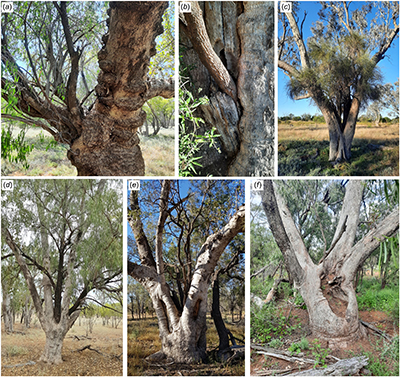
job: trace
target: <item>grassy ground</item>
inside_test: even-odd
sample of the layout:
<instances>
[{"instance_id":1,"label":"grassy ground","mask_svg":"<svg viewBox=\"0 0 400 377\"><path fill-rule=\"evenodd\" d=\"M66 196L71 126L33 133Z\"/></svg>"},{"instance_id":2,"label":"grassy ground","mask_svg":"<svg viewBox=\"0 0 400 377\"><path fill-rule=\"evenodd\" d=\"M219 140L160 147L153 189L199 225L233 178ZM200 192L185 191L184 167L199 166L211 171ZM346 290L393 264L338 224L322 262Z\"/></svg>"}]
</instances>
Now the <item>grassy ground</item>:
<instances>
[{"instance_id":1,"label":"grassy ground","mask_svg":"<svg viewBox=\"0 0 400 377\"><path fill-rule=\"evenodd\" d=\"M132 320L129 315L128 324L128 375L166 375L170 376L179 375L192 375L196 376L207 375L223 376L228 375L239 376L244 375L244 362L235 365L227 366L215 361L212 357L213 351L217 348L219 341L218 336L211 318L207 318L207 351L209 355L209 362L205 364L194 364L190 365L178 364L156 367L151 365L144 359L148 356L161 350L161 342L159 337L158 326L156 318L152 318L137 320ZM240 339L244 339L244 325L240 326L234 324L230 324L226 320L226 325L230 329L234 336Z\"/></svg>"},{"instance_id":2,"label":"grassy ground","mask_svg":"<svg viewBox=\"0 0 400 377\"><path fill-rule=\"evenodd\" d=\"M399 174L399 124L381 124L379 128L371 124L358 124L353 142L351 161L334 166L328 161L329 151L329 137L326 125L312 122L297 121L279 122L278 171L279 176L395 176Z\"/></svg>"},{"instance_id":3,"label":"grassy ground","mask_svg":"<svg viewBox=\"0 0 400 377\"><path fill-rule=\"evenodd\" d=\"M59 145L48 147L52 138L47 136L39 129L30 129L26 136L26 142L35 144L35 148L28 157L29 168L25 169L19 164L13 163L8 161L2 160L1 169L3 176L77 176L77 169L72 165L67 158L67 145ZM175 134L173 129L162 129L159 134L153 137L140 137L141 141L140 145L142 150L145 163L146 176L173 176L175 167L174 165L175 157L174 151L175 143ZM43 138L38 137L42 132Z\"/></svg>"},{"instance_id":4,"label":"grassy ground","mask_svg":"<svg viewBox=\"0 0 400 377\"><path fill-rule=\"evenodd\" d=\"M343 359L365 354L369 359L369 363L366 368L373 376L399 376L399 288L398 283L386 286L385 290L381 290L378 279L368 277L364 277L362 285L358 287L357 300L359 304L359 315L360 319L373 325L392 337L392 342L388 341L371 331L366 339L361 339L354 343L350 344L344 349L330 350L325 343L313 337L310 328L308 313L305 306L301 306L302 298L298 295L294 302L296 307L289 303L289 299L293 302L290 289L286 287L281 290L277 301L269 305L265 305L261 308L252 307L251 314L251 335L252 343L262 344L274 348L289 351L295 354L302 353L302 357L307 357L317 361L319 368L337 362L331 356ZM251 358L252 375L268 375L272 370L309 369L311 366L285 361L259 354L253 351ZM252 293L264 299L269 289L268 283L252 285Z\"/></svg>"},{"instance_id":5,"label":"grassy ground","mask_svg":"<svg viewBox=\"0 0 400 377\"><path fill-rule=\"evenodd\" d=\"M109 326L102 326L98 318L92 332L86 338L86 328L83 324L79 326L77 321L73 328L68 332L63 344L63 363L59 365L50 365L38 361L45 345L45 335L37 322L28 329L17 322L14 327L19 333L6 334L2 327L1 342L1 376L8 376L107 376L115 376L122 375L122 326L116 329ZM88 345L99 352L87 349L80 352L78 350ZM34 365L22 365L31 361Z\"/></svg>"}]
</instances>

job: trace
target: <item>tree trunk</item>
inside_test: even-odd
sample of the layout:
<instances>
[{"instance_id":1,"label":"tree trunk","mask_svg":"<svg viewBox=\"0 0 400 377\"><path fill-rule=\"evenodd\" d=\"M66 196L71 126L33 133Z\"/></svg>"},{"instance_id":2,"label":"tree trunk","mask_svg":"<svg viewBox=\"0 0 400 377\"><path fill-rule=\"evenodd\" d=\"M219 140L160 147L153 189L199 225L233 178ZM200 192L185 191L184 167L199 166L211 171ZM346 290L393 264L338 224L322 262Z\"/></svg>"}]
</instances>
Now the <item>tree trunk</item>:
<instances>
[{"instance_id":1,"label":"tree trunk","mask_svg":"<svg viewBox=\"0 0 400 377\"><path fill-rule=\"evenodd\" d=\"M98 54L99 60L100 72L96 89L98 100L93 114L89 114L84 120L82 127L82 134L72 144L68 156L72 164L77 167L79 175L99 175L103 176L118 175L144 175L144 162L139 145L137 131L146 118L146 113L141 108L148 99L152 98L157 90L157 86L147 79L148 64L151 57L156 53L154 40L158 34L162 33L162 16L169 3L165 2L110 2L110 10L109 33L103 38L105 44Z\"/></svg>"},{"instance_id":2,"label":"tree trunk","mask_svg":"<svg viewBox=\"0 0 400 377\"><path fill-rule=\"evenodd\" d=\"M354 245L359 218L359 213L364 187L362 181L352 181L348 183L338 223L331 247L317 265L311 259L299 232L282 197L275 191L272 181L264 181L264 191L262 195L262 203L275 239L284 257L285 265L290 271L295 283L306 304L310 321L310 326L314 336L328 341L330 348L342 347L364 335L365 331L360 325L358 315L358 307L353 282L358 269L379 245L384 236L390 236L398 230L399 222L398 208L394 210Z\"/></svg>"},{"instance_id":3,"label":"tree trunk","mask_svg":"<svg viewBox=\"0 0 400 377\"><path fill-rule=\"evenodd\" d=\"M229 348L229 335L224 322L222 316L220 309L220 301L219 278L219 274L215 272L212 282L212 310L211 315L218 333L219 339L219 347L218 345L219 350L218 354L220 358L223 351Z\"/></svg>"},{"instance_id":4,"label":"tree trunk","mask_svg":"<svg viewBox=\"0 0 400 377\"><path fill-rule=\"evenodd\" d=\"M45 331L46 337L46 341L44 350L42 355L39 360L48 363L54 364L58 364L62 363L62 355L63 341L66 333L59 327L54 326L52 329Z\"/></svg>"},{"instance_id":5,"label":"tree trunk","mask_svg":"<svg viewBox=\"0 0 400 377\"><path fill-rule=\"evenodd\" d=\"M10 296L3 287L3 293L2 310L2 314L4 322L4 327L6 332L8 333L12 333L13 331L13 311L11 307L11 300Z\"/></svg>"},{"instance_id":6,"label":"tree trunk","mask_svg":"<svg viewBox=\"0 0 400 377\"><path fill-rule=\"evenodd\" d=\"M216 126L221 154L205 145L200 151L202 168L199 168L199 175L232 176L272 176L274 171L274 9L273 2L201 2L195 5L196 12L181 18L180 29L185 33L180 33L180 43L187 48L183 54L182 63L186 66L194 66L191 75L194 84L193 95L198 96L208 96L209 102L201 107L199 114L206 122L205 130Z\"/></svg>"}]
</instances>

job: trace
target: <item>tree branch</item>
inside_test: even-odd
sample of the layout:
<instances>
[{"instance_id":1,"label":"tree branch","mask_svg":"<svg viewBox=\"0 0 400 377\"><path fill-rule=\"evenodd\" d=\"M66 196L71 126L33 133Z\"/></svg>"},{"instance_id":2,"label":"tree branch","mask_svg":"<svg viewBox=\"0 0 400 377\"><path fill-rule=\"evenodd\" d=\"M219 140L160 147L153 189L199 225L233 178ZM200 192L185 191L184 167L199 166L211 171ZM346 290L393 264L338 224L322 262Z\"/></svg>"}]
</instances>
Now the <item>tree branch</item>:
<instances>
[{"instance_id":1,"label":"tree branch","mask_svg":"<svg viewBox=\"0 0 400 377\"><path fill-rule=\"evenodd\" d=\"M185 20L187 26L183 27L183 30L190 40L194 49L197 53L200 60L207 69L222 91L227 94L237 103L237 90L236 85L233 79L219 57L217 55L212 47L204 22L201 9L197 1L192 1L192 12L185 14ZM182 20L180 24L184 24Z\"/></svg>"}]
</instances>

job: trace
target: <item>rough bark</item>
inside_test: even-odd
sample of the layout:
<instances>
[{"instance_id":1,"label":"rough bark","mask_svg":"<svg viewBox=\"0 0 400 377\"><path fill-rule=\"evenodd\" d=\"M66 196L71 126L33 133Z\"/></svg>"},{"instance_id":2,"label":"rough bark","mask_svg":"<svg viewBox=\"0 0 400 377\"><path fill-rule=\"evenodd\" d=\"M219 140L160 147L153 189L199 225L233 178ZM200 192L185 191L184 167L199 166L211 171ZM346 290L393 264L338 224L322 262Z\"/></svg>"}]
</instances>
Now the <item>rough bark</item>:
<instances>
[{"instance_id":1,"label":"rough bark","mask_svg":"<svg viewBox=\"0 0 400 377\"><path fill-rule=\"evenodd\" d=\"M284 257L286 266L293 277L295 284L306 303L310 321L310 326L314 336L326 340L331 348L341 347L365 334L365 330L360 325L358 315L358 307L353 283L357 270L385 237L393 234L398 230L399 222L399 213L397 208L388 215L373 229L358 242L354 244L359 218L359 211L364 187L362 181L350 181L347 187L337 228L333 241L333 249L317 264L313 263L306 249L289 211L283 199L277 192L272 181L265 181L262 196L262 203L273 234ZM338 305L343 307L343 310L337 310Z\"/></svg>"},{"instance_id":2,"label":"rough bark","mask_svg":"<svg viewBox=\"0 0 400 377\"><path fill-rule=\"evenodd\" d=\"M7 333L12 333L13 331L13 315L11 305L11 300L10 296L7 292L3 286L2 293L3 297L2 298L2 315L4 323L4 328Z\"/></svg>"},{"instance_id":3,"label":"rough bark","mask_svg":"<svg viewBox=\"0 0 400 377\"><path fill-rule=\"evenodd\" d=\"M195 67L189 72L194 85L194 95L208 96L209 102L201 107L199 114L206 122L206 128L216 127L222 152L218 154L215 150L204 147L200 153L203 157L200 162L203 166L199 175L236 176L269 176L273 174L274 166L274 44L274 21L273 2L198 2L193 2L196 11L193 15L180 15L180 44L186 47L182 60L184 65Z\"/></svg>"},{"instance_id":4,"label":"rough bark","mask_svg":"<svg viewBox=\"0 0 400 377\"><path fill-rule=\"evenodd\" d=\"M162 246L161 242L164 229L163 223L170 209L164 204L160 205L159 225L156 232L156 248L155 253L156 261L153 257L153 252L148 243L140 217L140 209L136 194L132 192L129 209L128 207L128 221L134 233L141 265L128 261L128 274L140 282L149 293L158 319L160 336L162 344L162 355L172 359L176 362L195 362L204 361L206 356L206 327L207 293L213 271L223 251L228 244L244 228L244 207L241 207L222 229L208 237L198 253L197 261L181 314L172 298L172 293L165 279L163 268ZM162 186L161 203L167 198L170 190L170 182L164 182Z\"/></svg>"},{"instance_id":5,"label":"rough bark","mask_svg":"<svg viewBox=\"0 0 400 377\"><path fill-rule=\"evenodd\" d=\"M76 94L79 63L83 51L74 45L68 21L66 3L58 4L54 2L62 20L62 24L71 64L69 78L66 86L65 105L54 104L49 98L38 93L20 68L14 73L14 82L2 77L2 88L7 84L15 87L18 98L17 108L30 118L29 122L37 125L49 132L58 142L70 145L67 155L71 163L77 168L79 176L140 176L145 174L144 162L139 145L138 128L145 122L146 114L141 108L146 101L156 96L173 97L174 85L172 81L158 80L149 80L147 75L150 59L155 53L155 38L162 33L162 14L168 6L168 2L110 2L109 17L109 31L103 38L104 45L98 54L100 72L95 90L97 99L93 108L89 112L78 100ZM5 65L17 67L16 63L3 40L2 61ZM8 101L7 93L3 93L3 98ZM48 124L39 119L47 120Z\"/></svg>"}]
</instances>

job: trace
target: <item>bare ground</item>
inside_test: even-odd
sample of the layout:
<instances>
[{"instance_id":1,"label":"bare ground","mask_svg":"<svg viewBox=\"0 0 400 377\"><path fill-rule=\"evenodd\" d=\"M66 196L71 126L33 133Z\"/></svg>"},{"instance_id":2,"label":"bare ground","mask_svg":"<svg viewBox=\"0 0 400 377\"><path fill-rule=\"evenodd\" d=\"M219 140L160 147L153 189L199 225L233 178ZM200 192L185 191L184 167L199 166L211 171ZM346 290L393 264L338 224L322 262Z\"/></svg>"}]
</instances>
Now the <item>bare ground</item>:
<instances>
[{"instance_id":1,"label":"bare ground","mask_svg":"<svg viewBox=\"0 0 400 377\"><path fill-rule=\"evenodd\" d=\"M252 350L250 362L251 370L251 375L260 376L294 373L299 370L312 369L312 365L299 362L290 362L260 354ZM359 355L365 352L371 353L376 359L381 355L381 351L375 346L381 337L368 329L368 337L350 345L348 347L334 350L329 350L329 355L326 359L326 364L333 364L338 360L333 357L344 359ZM309 326L309 319L307 309L294 308L291 312L291 316L288 325L293 325L301 323L301 327L293 331L290 336L285 337L281 350L287 350L292 344L300 341L302 337L305 337L311 345L315 339L312 335ZM370 311L359 311L359 319L372 324L392 337L398 335L398 328L385 312L372 310ZM315 357L310 350L303 352L303 357L315 359ZM289 307L282 307L282 314L288 316L290 311ZM327 344L317 339L323 348L327 348ZM272 371L279 371L283 373L275 373ZM363 369L368 376L368 371ZM395 367L389 365L387 367Z\"/></svg>"},{"instance_id":2,"label":"bare ground","mask_svg":"<svg viewBox=\"0 0 400 377\"><path fill-rule=\"evenodd\" d=\"M159 363L150 363L145 360L146 357L162 349L158 331L157 318L150 318L139 320L133 320L129 315L128 320L128 375L135 376L139 375L152 376L243 376L245 371L245 365L244 360L232 365L226 365L215 360L215 351L218 345L218 336L211 318L207 318L207 346L208 362L203 364L169 364L163 365ZM240 339L244 339L244 321L229 324L229 320L225 319L226 326L230 329L234 336ZM237 341L238 345L244 344Z\"/></svg>"},{"instance_id":3,"label":"bare ground","mask_svg":"<svg viewBox=\"0 0 400 377\"><path fill-rule=\"evenodd\" d=\"M1 376L113 376L122 375L122 327L116 329L109 326L103 326L99 323L94 325L93 332L86 337L86 327L76 324L68 333L64 341L62 354L64 362L59 365L52 365L42 362L38 362L45 345L45 336L38 324L27 330L23 325L16 323L13 329L21 333L6 334L2 327L1 348ZM102 354L87 348L80 352L76 351L88 345ZM14 366L20 364L24 364L33 361L34 365Z\"/></svg>"}]
</instances>

